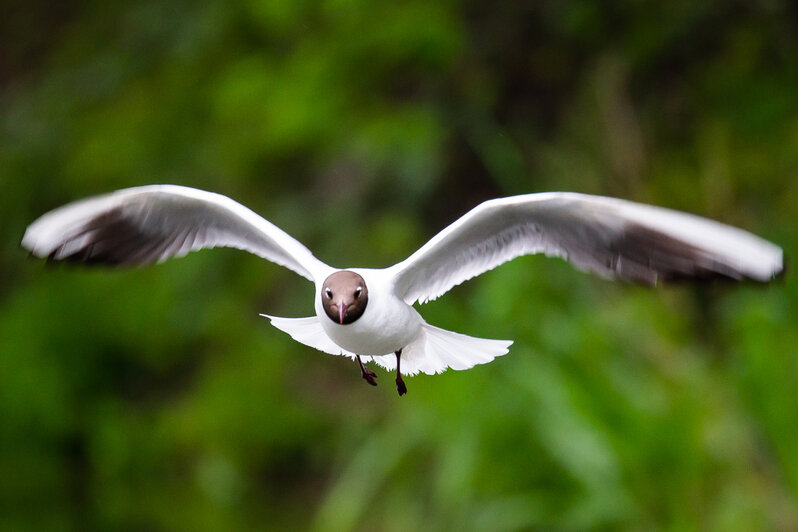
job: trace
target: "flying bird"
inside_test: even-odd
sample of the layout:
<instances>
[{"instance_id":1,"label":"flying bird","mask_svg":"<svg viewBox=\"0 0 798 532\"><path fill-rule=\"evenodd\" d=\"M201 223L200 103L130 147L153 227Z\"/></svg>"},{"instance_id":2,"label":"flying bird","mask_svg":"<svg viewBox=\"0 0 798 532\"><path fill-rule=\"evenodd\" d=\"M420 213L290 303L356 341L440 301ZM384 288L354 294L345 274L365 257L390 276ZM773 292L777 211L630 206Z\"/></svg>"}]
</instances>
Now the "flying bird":
<instances>
[{"instance_id":1,"label":"flying bird","mask_svg":"<svg viewBox=\"0 0 798 532\"><path fill-rule=\"evenodd\" d=\"M748 232L698 216L614 198L566 192L537 193L489 200L477 206L447 227L403 261L384 269L334 268L317 259L305 246L253 211L223 195L176 185L152 185L121 190L72 203L45 214L28 226L21 243L32 255L50 260L117 266L144 265L182 256L201 248L228 247L245 250L296 272L315 284L315 315L299 319L262 315L298 342L332 355L347 355L358 362L362 378L374 386L378 375L363 364L372 361L395 373L395 383L400 397L408 391L401 375L436 374L447 369L464 370L506 354L513 341L476 338L428 325L412 304L433 300L457 285L519 256L539 253L565 259L578 268L604 277L651 285L664 281L716 278L768 282L783 271L783 249Z\"/></svg>"}]
</instances>

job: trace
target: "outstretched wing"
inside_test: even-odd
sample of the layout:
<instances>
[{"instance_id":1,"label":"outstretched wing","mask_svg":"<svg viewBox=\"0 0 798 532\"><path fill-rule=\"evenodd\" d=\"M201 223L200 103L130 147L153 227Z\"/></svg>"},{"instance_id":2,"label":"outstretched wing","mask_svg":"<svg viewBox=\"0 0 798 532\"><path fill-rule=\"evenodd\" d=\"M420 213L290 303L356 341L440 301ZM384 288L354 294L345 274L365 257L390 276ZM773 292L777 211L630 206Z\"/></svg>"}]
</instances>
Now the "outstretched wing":
<instances>
[{"instance_id":1,"label":"outstretched wing","mask_svg":"<svg viewBox=\"0 0 798 532\"><path fill-rule=\"evenodd\" d=\"M332 269L314 257L309 250L293 238L249 209L225 196L182 186L168 185L154 185L126 189L69 204L43 215L27 228L21 244L34 255L52 260L123 266L147 264L185 255L193 250L216 247L230 247L248 251L290 269L312 281L327 274Z\"/></svg>"},{"instance_id":2,"label":"outstretched wing","mask_svg":"<svg viewBox=\"0 0 798 532\"><path fill-rule=\"evenodd\" d=\"M539 253L566 259L579 269L593 272L605 277L647 284L680 279L722 277L767 282L783 270L783 256L781 248L745 231L694 215L618 199L574 193L553 192L502 198L484 202L443 230L407 259L388 269L394 276L395 292L409 304L435 299L453 287L518 256Z\"/></svg>"}]
</instances>

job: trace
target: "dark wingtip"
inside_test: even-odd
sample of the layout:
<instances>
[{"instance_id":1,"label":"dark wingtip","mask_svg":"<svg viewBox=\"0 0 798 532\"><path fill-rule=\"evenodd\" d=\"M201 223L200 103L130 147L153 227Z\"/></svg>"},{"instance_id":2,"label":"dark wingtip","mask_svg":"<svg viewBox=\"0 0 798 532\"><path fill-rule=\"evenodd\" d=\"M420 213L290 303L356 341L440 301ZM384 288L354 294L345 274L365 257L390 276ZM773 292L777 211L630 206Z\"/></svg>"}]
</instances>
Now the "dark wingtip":
<instances>
[{"instance_id":1,"label":"dark wingtip","mask_svg":"<svg viewBox=\"0 0 798 532\"><path fill-rule=\"evenodd\" d=\"M71 233L64 235L62 242L54 247L48 255L40 255L50 267L57 263L72 266L100 268L116 268L120 269L148 265L154 263L172 241L158 232L148 233L137 226L135 222L124 217L124 213L109 211L93 218ZM77 237L89 236L77 246Z\"/></svg>"},{"instance_id":2,"label":"dark wingtip","mask_svg":"<svg viewBox=\"0 0 798 532\"><path fill-rule=\"evenodd\" d=\"M55 248L52 252L49 253L45 259L45 262L46 266L51 267L55 266L59 261L56 257L59 248Z\"/></svg>"},{"instance_id":3,"label":"dark wingtip","mask_svg":"<svg viewBox=\"0 0 798 532\"><path fill-rule=\"evenodd\" d=\"M47 266L51 266L58 262L58 259L55 259L55 255L59 249L57 248L50 253L50 254L45 257L37 255L32 248L27 246L24 244L25 236L23 235L19 242L18 246L23 250L27 252L26 254L27 260L32 261L40 261L41 259L45 259L45 263Z\"/></svg>"},{"instance_id":4,"label":"dark wingtip","mask_svg":"<svg viewBox=\"0 0 798 532\"><path fill-rule=\"evenodd\" d=\"M725 286L742 282L752 282L759 283L759 281L744 276L732 275L719 272L714 272L710 271L706 272L702 271L694 274L683 274L673 275L662 279L662 285L685 285L689 284L702 285L718 285Z\"/></svg>"}]
</instances>

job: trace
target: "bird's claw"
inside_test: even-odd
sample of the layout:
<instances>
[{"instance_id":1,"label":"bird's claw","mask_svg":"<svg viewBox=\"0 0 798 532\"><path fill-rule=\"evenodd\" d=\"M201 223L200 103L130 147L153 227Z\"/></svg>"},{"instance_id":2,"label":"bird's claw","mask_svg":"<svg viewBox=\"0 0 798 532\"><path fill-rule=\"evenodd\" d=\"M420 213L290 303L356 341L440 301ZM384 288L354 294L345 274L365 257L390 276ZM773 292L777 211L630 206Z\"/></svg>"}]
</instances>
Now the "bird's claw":
<instances>
[{"instance_id":1,"label":"bird's claw","mask_svg":"<svg viewBox=\"0 0 798 532\"><path fill-rule=\"evenodd\" d=\"M375 386L377 386L377 383L375 379L377 378L377 374L374 371L366 369L362 372L362 378L367 381L370 385Z\"/></svg>"},{"instance_id":2,"label":"bird's claw","mask_svg":"<svg viewBox=\"0 0 798 532\"><path fill-rule=\"evenodd\" d=\"M399 397L407 393L407 388L404 381L401 377L397 377L396 382L397 389Z\"/></svg>"},{"instance_id":3,"label":"bird's claw","mask_svg":"<svg viewBox=\"0 0 798 532\"><path fill-rule=\"evenodd\" d=\"M360 356L358 354L356 357L361 371L361 375L363 379L367 381L371 386L377 386L376 377L377 379L377 374L373 371L366 368L362 361Z\"/></svg>"}]
</instances>

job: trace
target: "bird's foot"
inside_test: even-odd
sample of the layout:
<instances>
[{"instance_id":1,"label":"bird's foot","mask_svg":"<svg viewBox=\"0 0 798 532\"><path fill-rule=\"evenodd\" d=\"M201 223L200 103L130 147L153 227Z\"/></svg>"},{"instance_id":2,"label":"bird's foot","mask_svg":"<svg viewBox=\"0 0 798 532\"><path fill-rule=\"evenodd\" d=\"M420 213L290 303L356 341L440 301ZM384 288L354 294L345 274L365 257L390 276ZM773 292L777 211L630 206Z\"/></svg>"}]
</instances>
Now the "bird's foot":
<instances>
[{"instance_id":1,"label":"bird's foot","mask_svg":"<svg viewBox=\"0 0 798 532\"><path fill-rule=\"evenodd\" d=\"M367 382L373 386L377 386L377 382L376 381L377 375L374 371L367 369L364 368L362 372L362 378L367 381Z\"/></svg>"},{"instance_id":2,"label":"bird's foot","mask_svg":"<svg viewBox=\"0 0 798 532\"><path fill-rule=\"evenodd\" d=\"M359 365L361 371L361 375L363 379L373 386L377 386L376 377L377 379L377 374L373 371L366 368L361 359L360 355L356 355L356 358Z\"/></svg>"},{"instance_id":3,"label":"bird's foot","mask_svg":"<svg viewBox=\"0 0 798 532\"><path fill-rule=\"evenodd\" d=\"M401 376L397 376L396 381L395 380L398 393L399 397L407 393L407 388L405 383Z\"/></svg>"}]
</instances>

